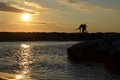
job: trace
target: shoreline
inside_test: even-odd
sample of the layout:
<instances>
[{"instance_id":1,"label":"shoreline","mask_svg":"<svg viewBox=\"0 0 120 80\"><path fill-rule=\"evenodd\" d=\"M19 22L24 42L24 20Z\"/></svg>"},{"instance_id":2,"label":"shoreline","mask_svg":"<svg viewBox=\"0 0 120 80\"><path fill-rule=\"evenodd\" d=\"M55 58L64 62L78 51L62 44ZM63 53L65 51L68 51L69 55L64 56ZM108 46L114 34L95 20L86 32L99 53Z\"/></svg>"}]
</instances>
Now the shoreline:
<instances>
[{"instance_id":1,"label":"shoreline","mask_svg":"<svg viewBox=\"0 0 120 80\"><path fill-rule=\"evenodd\" d=\"M110 32L112 33L104 33L100 32L96 33L83 33L85 34L81 33L66 33L52 32L48 33L40 32L0 32L0 42L11 42L24 41L22 42L27 41L31 41L29 42L34 41L83 41L97 39L103 39L104 37L104 35L109 35L116 34L120 36L120 33Z\"/></svg>"}]
</instances>

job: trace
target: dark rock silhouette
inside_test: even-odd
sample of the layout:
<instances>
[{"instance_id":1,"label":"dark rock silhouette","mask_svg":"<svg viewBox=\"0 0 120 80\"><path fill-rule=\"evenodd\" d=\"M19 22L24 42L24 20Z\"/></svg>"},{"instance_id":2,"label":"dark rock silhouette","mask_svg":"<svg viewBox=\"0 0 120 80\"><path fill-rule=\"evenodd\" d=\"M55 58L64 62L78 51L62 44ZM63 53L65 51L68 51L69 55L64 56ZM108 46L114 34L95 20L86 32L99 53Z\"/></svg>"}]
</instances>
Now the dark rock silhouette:
<instances>
[{"instance_id":1,"label":"dark rock silhouette","mask_svg":"<svg viewBox=\"0 0 120 80\"><path fill-rule=\"evenodd\" d=\"M107 71L110 72L115 73L120 75L120 62L119 64L120 60L120 34L115 34L111 33L113 34L107 34L103 35L103 38L101 39L90 40L79 43L67 49L68 54L68 58L75 61L82 62L86 61L89 62L97 62L102 63Z\"/></svg>"},{"instance_id":2,"label":"dark rock silhouette","mask_svg":"<svg viewBox=\"0 0 120 80\"><path fill-rule=\"evenodd\" d=\"M104 66L106 70L110 73L119 74L120 76L120 49L116 49L112 51L111 52L107 57L104 63Z\"/></svg>"},{"instance_id":3,"label":"dark rock silhouette","mask_svg":"<svg viewBox=\"0 0 120 80\"><path fill-rule=\"evenodd\" d=\"M0 32L0 40L1 42L10 41L79 41L88 40L102 38L104 33L83 33L85 34L77 33L71 33L57 32L48 32L50 33L44 32Z\"/></svg>"},{"instance_id":4,"label":"dark rock silhouette","mask_svg":"<svg viewBox=\"0 0 120 80\"><path fill-rule=\"evenodd\" d=\"M109 50L112 48L107 46L105 41L101 39L96 39L98 40L92 40L83 42L75 45L70 48L67 49L68 53L68 58L73 60L80 61L80 62L83 61L89 61L100 62L104 61L105 57L107 56L109 51Z\"/></svg>"}]
</instances>

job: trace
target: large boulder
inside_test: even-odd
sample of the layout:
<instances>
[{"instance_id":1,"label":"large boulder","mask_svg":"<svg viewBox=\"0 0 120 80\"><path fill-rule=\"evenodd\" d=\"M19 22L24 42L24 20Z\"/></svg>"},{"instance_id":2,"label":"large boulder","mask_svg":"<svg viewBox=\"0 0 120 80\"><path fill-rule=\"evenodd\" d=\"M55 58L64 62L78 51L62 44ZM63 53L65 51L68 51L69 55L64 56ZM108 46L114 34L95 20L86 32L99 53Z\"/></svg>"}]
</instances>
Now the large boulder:
<instances>
[{"instance_id":1,"label":"large boulder","mask_svg":"<svg viewBox=\"0 0 120 80\"><path fill-rule=\"evenodd\" d=\"M108 54L111 48L112 47L108 47L105 41L101 39L96 39L98 40L92 40L79 43L67 49L68 54L68 58L74 60L81 62L82 61L89 61L100 62L104 61L105 58Z\"/></svg>"},{"instance_id":2,"label":"large boulder","mask_svg":"<svg viewBox=\"0 0 120 80\"><path fill-rule=\"evenodd\" d=\"M92 40L81 42L67 49L68 54L68 58L72 60L75 60L79 62L87 61L94 62L99 62L103 63L103 65L107 72L113 73L115 74L119 74L120 76L120 34L116 33L107 33L109 34L104 34L103 39Z\"/></svg>"},{"instance_id":3,"label":"large boulder","mask_svg":"<svg viewBox=\"0 0 120 80\"><path fill-rule=\"evenodd\" d=\"M110 46L114 49L116 49L120 48L120 41L113 41L115 42L111 42Z\"/></svg>"},{"instance_id":4,"label":"large boulder","mask_svg":"<svg viewBox=\"0 0 120 80\"><path fill-rule=\"evenodd\" d=\"M106 33L103 35L103 39L108 43L106 44L111 45L111 43L118 41L120 41L120 34L118 33Z\"/></svg>"},{"instance_id":5,"label":"large boulder","mask_svg":"<svg viewBox=\"0 0 120 80\"><path fill-rule=\"evenodd\" d=\"M120 74L120 48L115 48L117 49L112 50L105 60L104 65L104 66L107 71L108 72L116 74Z\"/></svg>"}]
</instances>

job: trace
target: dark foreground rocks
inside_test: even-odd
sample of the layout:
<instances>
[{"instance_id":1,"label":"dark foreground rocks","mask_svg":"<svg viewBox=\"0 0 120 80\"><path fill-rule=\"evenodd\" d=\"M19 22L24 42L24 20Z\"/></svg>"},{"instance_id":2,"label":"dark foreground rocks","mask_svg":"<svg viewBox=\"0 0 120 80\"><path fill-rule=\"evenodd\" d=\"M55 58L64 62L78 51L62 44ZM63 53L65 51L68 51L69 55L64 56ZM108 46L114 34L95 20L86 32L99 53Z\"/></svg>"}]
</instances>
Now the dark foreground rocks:
<instances>
[{"instance_id":1,"label":"dark foreground rocks","mask_svg":"<svg viewBox=\"0 0 120 80\"><path fill-rule=\"evenodd\" d=\"M89 62L93 62L102 63L104 67L107 70L105 71L111 72L116 74L120 74L120 35L112 34L112 36L110 35L105 35L103 39L99 39L86 41L78 43L79 44L74 45L71 47L67 49L68 54L68 58L75 61L80 62L88 61Z\"/></svg>"},{"instance_id":2,"label":"dark foreground rocks","mask_svg":"<svg viewBox=\"0 0 120 80\"><path fill-rule=\"evenodd\" d=\"M80 43L79 43L75 45L70 48L67 49L68 54L68 58L73 60L80 61L80 62L83 61L88 61L101 62L105 59L108 54L109 50L110 52L111 47L107 46L105 42L106 41L101 40L97 39L99 40L93 40L87 41Z\"/></svg>"},{"instance_id":3,"label":"dark foreground rocks","mask_svg":"<svg viewBox=\"0 0 120 80\"><path fill-rule=\"evenodd\" d=\"M119 50L117 49L115 50L113 50L106 58L104 64L105 69L109 72L112 73L116 74L120 74L120 48Z\"/></svg>"}]
</instances>

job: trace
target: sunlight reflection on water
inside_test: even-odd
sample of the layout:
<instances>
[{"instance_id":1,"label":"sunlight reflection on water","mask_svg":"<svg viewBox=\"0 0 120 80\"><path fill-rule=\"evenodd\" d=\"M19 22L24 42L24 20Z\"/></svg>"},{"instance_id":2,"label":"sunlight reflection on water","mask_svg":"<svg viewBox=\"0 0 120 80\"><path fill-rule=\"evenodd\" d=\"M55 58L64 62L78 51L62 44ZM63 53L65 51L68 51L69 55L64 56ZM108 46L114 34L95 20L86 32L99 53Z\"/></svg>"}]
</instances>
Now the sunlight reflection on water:
<instances>
[{"instance_id":1,"label":"sunlight reflection on water","mask_svg":"<svg viewBox=\"0 0 120 80\"><path fill-rule=\"evenodd\" d=\"M22 75L16 75L16 79L18 79L18 80L23 78Z\"/></svg>"},{"instance_id":2,"label":"sunlight reflection on water","mask_svg":"<svg viewBox=\"0 0 120 80\"><path fill-rule=\"evenodd\" d=\"M0 71L4 73L0 73L2 80L111 80L111 76L110 76L107 74L102 66L103 65L92 65L92 66L89 64L78 64L71 61L67 59L67 48L71 47L72 45L78 43L76 42L45 42L47 41L43 42L44 41L40 42L4 42L0 44ZM120 78L118 79L119 80L120 80Z\"/></svg>"},{"instance_id":3,"label":"sunlight reflection on water","mask_svg":"<svg viewBox=\"0 0 120 80\"><path fill-rule=\"evenodd\" d=\"M14 54L16 55L16 59L15 57L18 69L16 68L15 72L20 75L16 76L16 78L22 78L22 76L25 76L30 77L31 70L30 63L31 65L33 61L32 60L32 53L30 49L31 48L30 45L26 44L22 44L20 45L20 49L19 53Z\"/></svg>"}]
</instances>

